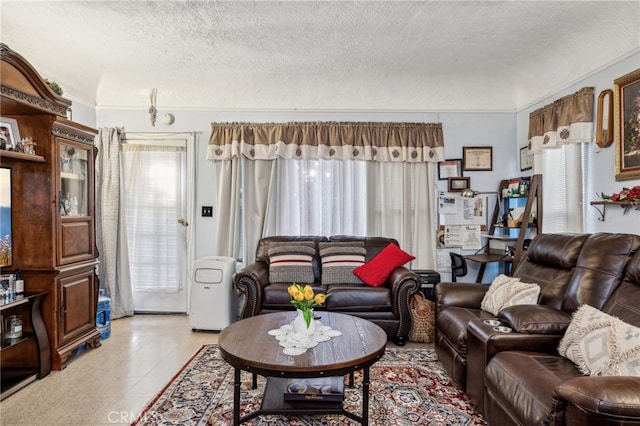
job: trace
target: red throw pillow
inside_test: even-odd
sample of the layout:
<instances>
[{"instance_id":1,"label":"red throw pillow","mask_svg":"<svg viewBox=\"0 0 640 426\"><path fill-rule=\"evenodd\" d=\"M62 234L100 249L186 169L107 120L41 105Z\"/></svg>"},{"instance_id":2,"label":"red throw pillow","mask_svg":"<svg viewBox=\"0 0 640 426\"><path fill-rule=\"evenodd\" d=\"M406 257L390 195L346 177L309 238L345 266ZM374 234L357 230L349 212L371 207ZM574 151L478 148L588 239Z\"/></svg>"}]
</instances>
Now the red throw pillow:
<instances>
[{"instance_id":1,"label":"red throw pillow","mask_svg":"<svg viewBox=\"0 0 640 426\"><path fill-rule=\"evenodd\" d=\"M377 286L381 285L386 281L393 270L398 267L403 265L408 262L415 259L415 257L405 252L393 243L390 243L367 263L354 269L353 273L365 283L372 286Z\"/></svg>"}]
</instances>

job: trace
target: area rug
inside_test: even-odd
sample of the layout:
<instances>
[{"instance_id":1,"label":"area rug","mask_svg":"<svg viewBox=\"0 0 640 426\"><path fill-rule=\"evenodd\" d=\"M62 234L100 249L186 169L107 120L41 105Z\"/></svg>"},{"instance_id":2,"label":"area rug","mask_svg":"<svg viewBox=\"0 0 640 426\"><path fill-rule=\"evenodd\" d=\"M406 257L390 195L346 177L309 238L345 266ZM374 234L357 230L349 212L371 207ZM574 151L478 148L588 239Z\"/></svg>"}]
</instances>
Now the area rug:
<instances>
[{"instance_id":1,"label":"area rug","mask_svg":"<svg viewBox=\"0 0 640 426\"><path fill-rule=\"evenodd\" d=\"M385 355L370 369L370 397L369 424L382 426L427 425L487 425L485 421L470 402L468 398L448 377L433 350L387 348ZM134 425L209 425L216 426L232 424L233 392L233 368L220 358L216 345L204 345L140 414ZM293 417L269 415L253 419L244 425L283 425L298 426L321 425L358 425L355 421L340 415L324 415ZM245 415L259 408L266 380L259 376L257 389L251 389L251 373L242 372L241 415ZM344 409L361 414L361 371L355 374L355 388L345 388Z\"/></svg>"}]
</instances>

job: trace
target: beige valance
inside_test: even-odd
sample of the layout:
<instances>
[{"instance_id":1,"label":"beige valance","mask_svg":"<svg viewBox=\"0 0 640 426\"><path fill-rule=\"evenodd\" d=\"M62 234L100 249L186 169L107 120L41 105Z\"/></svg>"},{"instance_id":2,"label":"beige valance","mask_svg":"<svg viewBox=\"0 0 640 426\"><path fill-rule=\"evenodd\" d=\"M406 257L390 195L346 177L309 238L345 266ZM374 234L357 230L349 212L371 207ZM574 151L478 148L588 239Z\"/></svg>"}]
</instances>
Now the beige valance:
<instances>
[{"instance_id":1,"label":"beige valance","mask_svg":"<svg viewBox=\"0 0 640 426\"><path fill-rule=\"evenodd\" d=\"M561 98L552 103L530 113L529 128L529 145L531 152L538 152L542 150L556 148L564 144L588 142L593 140L594 87L584 87L575 93Z\"/></svg>"},{"instance_id":2,"label":"beige valance","mask_svg":"<svg viewBox=\"0 0 640 426\"><path fill-rule=\"evenodd\" d=\"M207 151L207 160L228 160L242 156L252 160L281 158L292 159L319 159L360 160L386 162L436 162L444 160L444 144L441 123L391 123L369 122L290 122L288 123L212 123L212 132Z\"/></svg>"}]
</instances>

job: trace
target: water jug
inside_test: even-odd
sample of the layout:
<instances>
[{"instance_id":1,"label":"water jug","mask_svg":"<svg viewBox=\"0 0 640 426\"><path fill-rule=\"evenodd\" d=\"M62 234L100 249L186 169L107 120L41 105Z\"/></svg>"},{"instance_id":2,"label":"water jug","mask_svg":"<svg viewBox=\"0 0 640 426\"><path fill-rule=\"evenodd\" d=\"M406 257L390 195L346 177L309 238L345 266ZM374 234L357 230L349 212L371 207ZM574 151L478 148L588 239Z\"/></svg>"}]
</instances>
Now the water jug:
<instances>
[{"instance_id":1,"label":"water jug","mask_svg":"<svg viewBox=\"0 0 640 426\"><path fill-rule=\"evenodd\" d=\"M102 340L106 339L110 336L111 326L110 314L111 302L110 298L106 296L106 289L100 289L98 300L97 310L96 317L96 324Z\"/></svg>"}]
</instances>

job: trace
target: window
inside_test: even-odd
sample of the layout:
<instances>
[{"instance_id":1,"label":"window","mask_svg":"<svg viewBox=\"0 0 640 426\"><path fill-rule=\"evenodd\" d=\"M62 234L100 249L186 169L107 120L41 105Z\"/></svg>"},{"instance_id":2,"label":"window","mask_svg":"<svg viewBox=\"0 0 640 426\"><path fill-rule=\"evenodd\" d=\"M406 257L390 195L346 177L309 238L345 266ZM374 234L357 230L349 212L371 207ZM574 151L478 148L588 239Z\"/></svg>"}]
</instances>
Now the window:
<instances>
[{"instance_id":1,"label":"window","mask_svg":"<svg viewBox=\"0 0 640 426\"><path fill-rule=\"evenodd\" d=\"M367 227L367 196L366 161L301 160L287 160L280 158L276 161L275 186L272 190L272 199L270 210L274 222L271 229L273 235L334 235L338 234L365 235Z\"/></svg>"},{"instance_id":2,"label":"window","mask_svg":"<svg viewBox=\"0 0 640 426\"><path fill-rule=\"evenodd\" d=\"M565 232L583 232L584 206L583 208L584 192L583 185L586 168L586 156L584 152L583 144L577 144L562 145L559 149L545 150L536 154L535 173L542 174L543 178L543 227L542 232L546 233Z\"/></svg>"}]
</instances>

